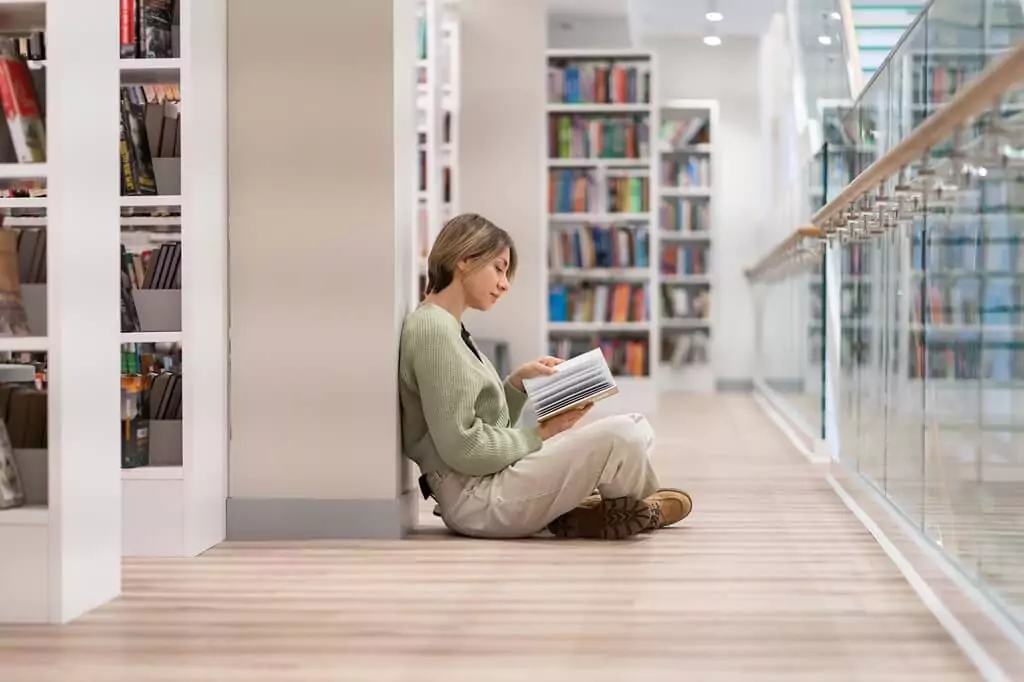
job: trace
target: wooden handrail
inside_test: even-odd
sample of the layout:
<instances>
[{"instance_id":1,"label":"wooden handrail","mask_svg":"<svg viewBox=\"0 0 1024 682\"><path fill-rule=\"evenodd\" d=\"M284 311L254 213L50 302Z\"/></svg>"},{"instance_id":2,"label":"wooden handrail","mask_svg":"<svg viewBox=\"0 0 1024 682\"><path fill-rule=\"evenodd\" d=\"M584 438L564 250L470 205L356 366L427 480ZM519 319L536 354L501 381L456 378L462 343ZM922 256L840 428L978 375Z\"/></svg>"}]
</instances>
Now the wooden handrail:
<instances>
[{"instance_id":1,"label":"wooden handrail","mask_svg":"<svg viewBox=\"0 0 1024 682\"><path fill-rule=\"evenodd\" d=\"M989 64L979 75L960 90L954 98L944 104L881 158L873 163L838 193L836 197L814 215L811 222L820 228L830 218L838 214L866 192L877 187L884 181L923 156L937 144L948 137L965 122L990 107L1011 87L1024 80L1024 45L1020 45L1001 58Z\"/></svg>"},{"instance_id":2,"label":"wooden handrail","mask_svg":"<svg viewBox=\"0 0 1024 682\"><path fill-rule=\"evenodd\" d=\"M822 229L814 226L806 226L798 229L789 235L753 266L743 272L748 279L754 280L760 278L780 263L785 261L786 256L793 252L796 247L804 240L809 238L820 239L823 235Z\"/></svg>"},{"instance_id":3,"label":"wooden handrail","mask_svg":"<svg viewBox=\"0 0 1024 682\"><path fill-rule=\"evenodd\" d=\"M883 156L859 174L826 205L814 214L811 226L801 227L788 236L744 273L748 279L757 279L773 268L806 237L823 237L826 222L844 210L862 196L925 155L931 149L950 136L968 120L983 112L1015 85L1024 81L1024 44L1021 44L987 66L981 73L958 92L954 98L944 104Z\"/></svg>"}]
</instances>

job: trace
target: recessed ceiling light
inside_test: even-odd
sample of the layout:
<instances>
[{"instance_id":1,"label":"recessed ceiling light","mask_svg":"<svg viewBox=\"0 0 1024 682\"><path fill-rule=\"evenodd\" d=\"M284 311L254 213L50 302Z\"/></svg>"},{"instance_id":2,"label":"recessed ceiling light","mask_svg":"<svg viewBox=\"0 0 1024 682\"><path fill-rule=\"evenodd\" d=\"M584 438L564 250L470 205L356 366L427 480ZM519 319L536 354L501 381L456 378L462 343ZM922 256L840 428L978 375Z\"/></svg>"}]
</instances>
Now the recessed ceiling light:
<instances>
[{"instance_id":1,"label":"recessed ceiling light","mask_svg":"<svg viewBox=\"0 0 1024 682\"><path fill-rule=\"evenodd\" d=\"M819 43L826 46L832 44L832 38L827 35L819 35L818 38Z\"/></svg>"},{"instance_id":2,"label":"recessed ceiling light","mask_svg":"<svg viewBox=\"0 0 1024 682\"><path fill-rule=\"evenodd\" d=\"M713 46L717 46L721 45L721 39L719 36L709 35L703 38L704 45Z\"/></svg>"},{"instance_id":3,"label":"recessed ceiling light","mask_svg":"<svg viewBox=\"0 0 1024 682\"><path fill-rule=\"evenodd\" d=\"M722 21L724 17L720 12L714 11L710 11L706 13L706 20L713 22L717 22Z\"/></svg>"},{"instance_id":4,"label":"recessed ceiling light","mask_svg":"<svg viewBox=\"0 0 1024 682\"><path fill-rule=\"evenodd\" d=\"M841 16L839 12L832 12L829 14L829 18L834 21L838 21L841 20Z\"/></svg>"}]
</instances>

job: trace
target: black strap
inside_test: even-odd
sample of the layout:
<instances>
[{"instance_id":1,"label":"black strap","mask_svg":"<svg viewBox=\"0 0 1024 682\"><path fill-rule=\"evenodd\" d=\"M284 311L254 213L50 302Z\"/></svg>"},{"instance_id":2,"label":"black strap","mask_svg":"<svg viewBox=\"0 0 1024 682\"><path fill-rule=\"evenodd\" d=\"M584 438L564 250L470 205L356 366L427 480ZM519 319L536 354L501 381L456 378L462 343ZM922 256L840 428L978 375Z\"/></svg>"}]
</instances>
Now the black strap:
<instances>
[{"instance_id":1,"label":"black strap","mask_svg":"<svg viewBox=\"0 0 1024 682\"><path fill-rule=\"evenodd\" d=\"M463 324L461 327L461 335L463 340L481 363L483 360L479 352L472 341L471 335Z\"/></svg>"},{"instance_id":2,"label":"black strap","mask_svg":"<svg viewBox=\"0 0 1024 682\"><path fill-rule=\"evenodd\" d=\"M429 499L433 497L433 493L428 483L426 474L424 474L419 477L418 481L420 490L422 495L424 499Z\"/></svg>"}]
</instances>

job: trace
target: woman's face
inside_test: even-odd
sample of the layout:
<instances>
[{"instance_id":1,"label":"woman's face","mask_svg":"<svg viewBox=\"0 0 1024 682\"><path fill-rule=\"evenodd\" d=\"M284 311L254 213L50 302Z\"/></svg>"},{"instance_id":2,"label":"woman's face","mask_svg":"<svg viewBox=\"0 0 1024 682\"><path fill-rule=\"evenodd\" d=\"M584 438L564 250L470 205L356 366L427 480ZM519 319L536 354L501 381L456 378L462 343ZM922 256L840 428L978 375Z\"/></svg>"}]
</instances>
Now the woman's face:
<instances>
[{"instance_id":1,"label":"woman's face","mask_svg":"<svg viewBox=\"0 0 1024 682\"><path fill-rule=\"evenodd\" d=\"M467 264L468 273L463 280L463 286L469 307L477 310L486 311L491 309L509 289L510 284L507 276L510 256L509 249L506 248L498 255L482 264ZM474 269L472 265L481 266Z\"/></svg>"}]
</instances>

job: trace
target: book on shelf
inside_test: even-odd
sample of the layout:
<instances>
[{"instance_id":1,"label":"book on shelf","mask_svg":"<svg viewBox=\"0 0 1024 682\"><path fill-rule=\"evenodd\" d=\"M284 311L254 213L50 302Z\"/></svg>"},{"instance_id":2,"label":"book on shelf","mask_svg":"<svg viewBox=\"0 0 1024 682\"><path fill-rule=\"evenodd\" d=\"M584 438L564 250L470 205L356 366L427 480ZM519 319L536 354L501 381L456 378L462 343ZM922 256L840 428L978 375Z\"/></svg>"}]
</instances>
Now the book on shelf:
<instances>
[{"instance_id":1,"label":"book on shelf","mask_svg":"<svg viewBox=\"0 0 1024 682\"><path fill-rule=\"evenodd\" d=\"M45 107L40 93L46 94L42 71L31 72L20 50L17 38L0 38L0 93L8 134L0 143L4 160L9 157L18 163L41 163L46 161Z\"/></svg>"},{"instance_id":2,"label":"book on shelf","mask_svg":"<svg viewBox=\"0 0 1024 682\"><path fill-rule=\"evenodd\" d=\"M554 367L555 374L523 380L527 396L533 401L539 423L543 422L556 416L598 401L618 393L618 386L602 352L598 347L572 358Z\"/></svg>"},{"instance_id":3,"label":"book on shelf","mask_svg":"<svg viewBox=\"0 0 1024 682\"><path fill-rule=\"evenodd\" d=\"M121 58L172 58L174 54L174 28L178 15L180 3L173 0L120 0L119 11L119 49Z\"/></svg>"},{"instance_id":4,"label":"book on shelf","mask_svg":"<svg viewBox=\"0 0 1024 682\"><path fill-rule=\"evenodd\" d=\"M635 333L629 332L625 338L617 334L615 339L606 336L602 338L601 334L589 334L582 336L571 332L567 334L559 333L557 337L549 339L549 354L555 357L572 357L585 353L596 345L604 353L605 359L611 368L613 376L643 377L648 375L648 349L647 330ZM634 338L629 338L628 334L633 334ZM640 338L636 338L636 334L640 334Z\"/></svg>"}]
</instances>

